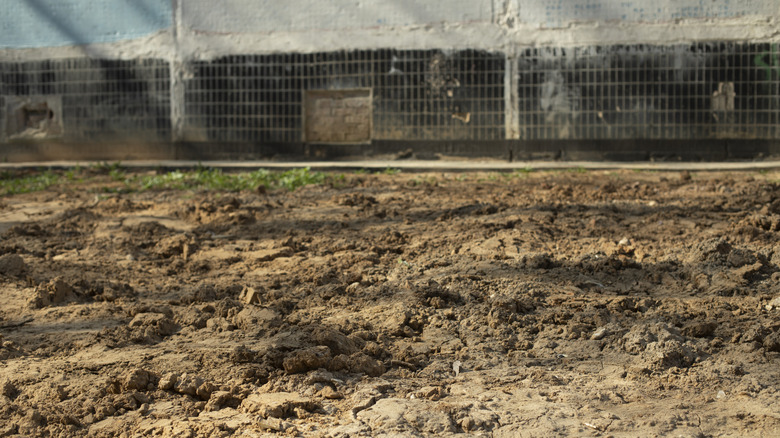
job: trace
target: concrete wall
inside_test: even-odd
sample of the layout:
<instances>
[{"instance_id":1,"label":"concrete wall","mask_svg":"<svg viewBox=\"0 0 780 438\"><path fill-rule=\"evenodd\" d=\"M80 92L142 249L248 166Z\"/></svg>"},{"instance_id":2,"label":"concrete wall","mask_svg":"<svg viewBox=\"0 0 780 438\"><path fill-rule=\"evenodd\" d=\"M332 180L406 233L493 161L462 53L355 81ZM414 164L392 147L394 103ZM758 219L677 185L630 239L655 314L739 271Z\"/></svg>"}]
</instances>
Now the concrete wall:
<instances>
[{"instance_id":1,"label":"concrete wall","mask_svg":"<svg viewBox=\"0 0 780 438\"><path fill-rule=\"evenodd\" d=\"M406 0L292 0L284 2L273 0L49 0L4 0L0 23L0 60L45 59L81 56L126 59L157 57L173 60L190 59L211 59L230 54L251 54L387 48L408 49L472 49L510 51L515 47L576 46L599 44L670 44L701 41L780 41L780 8L776 0L445 0L433 2Z\"/></svg>"},{"instance_id":2,"label":"concrete wall","mask_svg":"<svg viewBox=\"0 0 780 438\"><path fill-rule=\"evenodd\" d=\"M266 53L292 51L310 52L343 49L364 49L379 48L422 49L426 48L504 50L508 47L523 46L652 43L664 44L688 41L739 40L778 38L777 29L780 12L776 0L589 0L445 0L434 2L417 2L409 0L337 0L333 1L295 0L287 2L236 0L223 1L218 9L208 0L185 0L181 5L178 26L183 56L204 59L231 53Z\"/></svg>"},{"instance_id":3,"label":"concrete wall","mask_svg":"<svg viewBox=\"0 0 780 438\"><path fill-rule=\"evenodd\" d=\"M22 48L49 47L114 42L142 37L169 28L172 22L172 5L171 0L3 0L0 15L0 48Z\"/></svg>"},{"instance_id":4,"label":"concrete wall","mask_svg":"<svg viewBox=\"0 0 780 438\"><path fill-rule=\"evenodd\" d=\"M334 31L347 29L426 25L436 23L490 22L493 17L493 5L491 0L453 0L430 2L421 2L413 0L382 1L378 0L357 1L351 0L314 1L310 0L290 0L282 2L275 0L222 0L216 9L213 1L191 0L182 3L183 26L194 31L220 33L255 33L317 31L329 30Z\"/></svg>"},{"instance_id":5,"label":"concrete wall","mask_svg":"<svg viewBox=\"0 0 780 438\"><path fill-rule=\"evenodd\" d=\"M695 20L700 19L749 17L754 16L764 18L778 15L778 4L776 0L741 0L737 1L725 0L657 0L653 1L643 0L520 0L518 18L520 22L547 27L565 27L573 23L593 22L606 23L612 22L655 23L672 22L676 20Z\"/></svg>"}]
</instances>

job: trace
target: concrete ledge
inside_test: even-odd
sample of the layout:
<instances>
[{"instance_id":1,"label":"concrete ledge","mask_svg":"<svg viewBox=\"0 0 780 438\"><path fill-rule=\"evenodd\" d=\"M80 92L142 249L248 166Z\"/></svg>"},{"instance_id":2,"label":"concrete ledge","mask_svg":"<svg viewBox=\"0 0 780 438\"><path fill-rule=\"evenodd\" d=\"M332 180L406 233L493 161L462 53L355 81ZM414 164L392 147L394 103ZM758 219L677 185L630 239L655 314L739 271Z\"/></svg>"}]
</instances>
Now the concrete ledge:
<instances>
[{"instance_id":1,"label":"concrete ledge","mask_svg":"<svg viewBox=\"0 0 780 438\"><path fill-rule=\"evenodd\" d=\"M344 161L202 161L180 160L138 160L119 163L122 167L140 170L154 170L193 169L198 167L217 168L227 171L249 171L260 169L284 170L305 167L321 171L353 171L363 169L371 171L381 171L389 168L412 172L457 172L486 171L509 172L519 170L554 170L577 169L600 170L697 171L737 171L780 170L780 160L732 162L651 162L644 161L632 162L597 161L522 161L510 162L495 160L472 160L462 161L440 160L366 160ZM96 163L87 161L48 161L40 162L0 163L0 169L37 169L41 168L64 169L79 166L85 167Z\"/></svg>"},{"instance_id":2,"label":"concrete ledge","mask_svg":"<svg viewBox=\"0 0 780 438\"><path fill-rule=\"evenodd\" d=\"M780 140L702 140L498 140L476 141L467 140L447 141L387 141L381 140L360 144L272 143L221 143L199 142L164 143L120 142L90 143L62 142L19 142L0 145L0 161L9 163L65 161L120 161L125 162L143 160L242 161L248 160L297 162L302 161L327 161L338 160L340 166L352 166L344 161L402 158L426 161L456 160L498 160L510 163L544 161L560 161L564 167L571 167L574 161L639 162L695 162L741 160L761 160L774 156L780 156Z\"/></svg>"}]
</instances>

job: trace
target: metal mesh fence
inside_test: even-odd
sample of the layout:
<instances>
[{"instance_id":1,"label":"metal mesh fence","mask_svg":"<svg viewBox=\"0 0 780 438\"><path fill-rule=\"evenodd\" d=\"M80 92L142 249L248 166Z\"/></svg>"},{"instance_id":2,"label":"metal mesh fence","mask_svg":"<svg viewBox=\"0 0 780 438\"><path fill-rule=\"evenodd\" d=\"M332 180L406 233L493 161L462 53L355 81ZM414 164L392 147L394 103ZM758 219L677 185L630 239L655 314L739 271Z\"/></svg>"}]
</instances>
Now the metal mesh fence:
<instances>
[{"instance_id":1,"label":"metal mesh fence","mask_svg":"<svg viewBox=\"0 0 780 438\"><path fill-rule=\"evenodd\" d=\"M126 61L117 60L80 59L51 60L11 63L0 63L0 84L6 123L6 137L31 135L41 137L51 136L77 140L130 139L161 141L171 141L170 106L170 74L168 63L162 60L150 59ZM61 127L48 133L40 127L40 120L34 116L42 108L48 108Z\"/></svg>"},{"instance_id":2,"label":"metal mesh fence","mask_svg":"<svg viewBox=\"0 0 780 438\"><path fill-rule=\"evenodd\" d=\"M510 91L505 89L507 58L505 54L473 50L361 50L302 54L232 55L209 61L184 62L183 102L175 102L182 110L182 138L172 137L171 72L169 62L155 59L129 60L71 59L0 63L0 142L20 138L59 138L81 140L135 139L141 141L186 140L212 142L293 144L309 141L432 140L490 141L507 139L507 124L524 140L727 139L780 139L780 52L776 43L744 43L716 42L666 46L632 45L567 48L546 47L521 49L513 60L517 75ZM319 91L353 90L340 96L362 96L360 102L305 103L307 95L326 100L337 97ZM362 135L346 136L333 132L351 127L360 127ZM306 113L328 107L327 112Z\"/></svg>"},{"instance_id":3,"label":"metal mesh fence","mask_svg":"<svg viewBox=\"0 0 780 438\"><path fill-rule=\"evenodd\" d=\"M465 51L448 54L438 51L388 51L379 52L381 62L377 70L375 85L375 137L379 139L449 140L457 139L470 140L492 140L505 138L504 78L505 72L505 55L473 51Z\"/></svg>"},{"instance_id":4,"label":"metal mesh fence","mask_svg":"<svg viewBox=\"0 0 780 438\"><path fill-rule=\"evenodd\" d=\"M194 76L186 86L185 126L191 138L214 141L303 142L303 98L305 90L331 90L368 88L373 90L373 139L381 140L468 139L479 140L504 138L504 55L474 51L462 51L449 54L439 51L413 51L380 50L376 51L351 51L305 54L230 56L209 62L195 62L191 65Z\"/></svg>"},{"instance_id":5,"label":"metal mesh fence","mask_svg":"<svg viewBox=\"0 0 780 438\"><path fill-rule=\"evenodd\" d=\"M537 48L524 50L519 58L519 75L518 84L521 139L621 139L780 138L780 96L778 88L777 44L698 43L693 45L659 46L636 45L563 49L559 48Z\"/></svg>"}]
</instances>

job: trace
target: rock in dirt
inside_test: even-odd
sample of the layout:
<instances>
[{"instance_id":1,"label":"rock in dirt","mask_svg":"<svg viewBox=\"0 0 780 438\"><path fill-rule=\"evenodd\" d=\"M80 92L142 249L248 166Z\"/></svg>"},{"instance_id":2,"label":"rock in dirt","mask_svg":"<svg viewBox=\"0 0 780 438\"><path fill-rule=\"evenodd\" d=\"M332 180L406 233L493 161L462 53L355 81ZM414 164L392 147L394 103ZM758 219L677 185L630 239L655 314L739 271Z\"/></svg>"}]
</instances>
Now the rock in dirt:
<instances>
[{"instance_id":1,"label":"rock in dirt","mask_svg":"<svg viewBox=\"0 0 780 438\"><path fill-rule=\"evenodd\" d=\"M271 327L275 327L281 324L281 319L278 313L272 309L253 307L246 307L233 317L233 323L240 329L246 331L261 329L266 329Z\"/></svg>"},{"instance_id":2,"label":"rock in dirt","mask_svg":"<svg viewBox=\"0 0 780 438\"><path fill-rule=\"evenodd\" d=\"M21 347L11 341L2 341L2 338L0 338L0 361L23 356L25 354Z\"/></svg>"},{"instance_id":3,"label":"rock in dirt","mask_svg":"<svg viewBox=\"0 0 780 438\"><path fill-rule=\"evenodd\" d=\"M590 339L593 340L600 340L604 338L608 333L608 329L605 327L600 327L591 335Z\"/></svg>"},{"instance_id":4,"label":"rock in dirt","mask_svg":"<svg viewBox=\"0 0 780 438\"><path fill-rule=\"evenodd\" d=\"M18 426L18 433L21 435L26 436L39 435L36 433L40 427L45 425L47 423L47 419L36 409L33 409L21 420Z\"/></svg>"},{"instance_id":5,"label":"rock in dirt","mask_svg":"<svg viewBox=\"0 0 780 438\"><path fill-rule=\"evenodd\" d=\"M765 307L767 310L780 309L780 296L778 296L771 300Z\"/></svg>"},{"instance_id":6,"label":"rock in dirt","mask_svg":"<svg viewBox=\"0 0 780 438\"><path fill-rule=\"evenodd\" d=\"M371 377L378 377L385 373L386 369L383 363L363 353L356 353L348 357L346 354L341 354L333 358L330 364L330 370L337 371L346 370L352 373L364 374Z\"/></svg>"},{"instance_id":7,"label":"rock in dirt","mask_svg":"<svg viewBox=\"0 0 780 438\"><path fill-rule=\"evenodd\" d=\"M681 342L684 339L676 333L676 329L669 327L664 324L659 323L648 325L637 325L631 328L631 330L623 336L620 342L627 353L638 354L642 352L652 343L658 342L675 341Z\"/></svg>"},{"instance_id":8,"label":"rock in dirt","mask_svg":"<svg viewBox=\"0 0 780 438\"><path fill-rule=\"evenodd\" d=\"M130 371L120 377L119 382L123 391L132 391L130 390L145 391L150 390L155 387L154 383L155 377L152 373L142 369L137 369Z\"/></svg>"},{"instance_id":9,"label":"rock in dirt","mask_svg":"<svg viewBox=\"0 0 780 438\"><path fill-rule=\"evenodd\" d=\"M217 316L209 319L206 322L206 328L210 329L217 332L221 332L232 331L236 329L236 325L231 322L226 318Z\"/></svg>"},{"instance_id":10,"label":"rock in dirt","mask_svg":"<svg viewBox=\"0 0 780 438\"><path fill-rule=\"evenodd\" d=\"M330 400L338 399L342 399L343 395L330 386L324 386L320 392L320 396L326 399L332 399Z\"/></svg>"},{"instance_id":11,"label":"rock in dirt","mask_svg":"<svg viewBox=\"0 0 780 438\"><path fill-rule=\"evenodd\" d=\"M151 336L158 336L163 337L172 335L179 330L179 326L172 320L165 315L158 313L138 313L128 325L131 328L140 328L145 329L144 335L148 337Z\"/></svg>"},{"instance_id":12,"label":"rock in dirt","mask_svg":"<svg viewBox=\"0 0 780 438\"><path fill-rule=\"evenodd\" d=\"M204 380L198 376L192 375L193 374L184 373L176 379L176 381L173 387L174 391L182 394L186 394L192 396L196 396L198 392L199 387L204 384Z\"/></svg>"},{"instance_id":13,"label":"rock in dirt","mask_svg":"<svg viewBox=\"0 0 780 438\"><path fill-rule=\"evenodd\" d=\"M278 432L283 432L291 426L291 424L280 419L272 417L257 421L256 426L262 430L266 430Z\"/></svg>"},{"instance_id":14,"label":"rock in dirt","mask_svg":"<svg viewBox=\"0 0 780 438\"><path fill-rule=\"evenodd\" d=\"M327 368L331 359L330 349L325 346L319 346L317 347L295 351L286 357L283 362L283 367L287 373L292 374L300 373L321 368Z\"/></svg>"},{"instance_id":15,"label":"rock in dirt","mask_svg":"<svg viewBox=\"0 0 780 438\"><path fill-rule=\"evenodd\" d=\"M347 362L349 371L353 373L360 373L365 374L371 377L378 377L385 373L386 370L384 365L379 361L359 352L350 356Z\"/></svg>"},{"instance_id":16,"label":"rock in dirt","mask_svg":"<svg viewBox=\"0 0 780 438\"><path fill-rule=\"evenodd\" d=\"M402 305L397 305L389 309L384 309L376 314L377 324L377 329L380 331L392 336L402 336L404 333L404 329L411 317L411 312Z\"/></svg>"},{"instance_id":17,"label":"rock in dirt","mask_svg":"<svg viewBox=\"0 0 780 438\"><path fill-rule=\"evenodd\" d=\"M417 391L413 394L415 398L422 399L427 399L433 401L437 401L447 396L447 390L444 388L436 386L426 386Z\"/></svg>"},{"instance_id":18,"label":"rock in dirt","mask_svg":"<svg viewBox=\"0 0 780 438\"><path fill-rule=\"evenodd\" d=\"M276 393L255 393L250 395L241 403L240 408L243 412L255 414L259 415L265 418L271 417L278 418L285 418L294 415L296 409L301 409L311 412L318 410L320 408L319 404L311 399L295 393L285 392L280 392Z\"/></svg>"},{"instance_id":19,"label":"rock in dirt","mask_svg":"<svg viewBox=\"0 0 780 438\"><path fill-rule=\"evenodd\" d=\"M196 390L196 395L202 400L209 400L214 392L218 389L215 385L207 381L200 384Z\"/></svg>"},{"instance_id":20,"label":"rock in dirt","mask_svg":"<svg viewBox=\"0 0 780 438\"><path fill-rule=\"evenodd\" d=\"M254 351L243 345L239 345L232 349L229 354L228 357L231 363L235 364L246 363L251 363L257 360L258 354Z\"/></svg>"},{"instance_id":21,"label":"rock in dirt","mask_svg":"<svg viewBox=\"0 0 780 438\"><path fill-rule=\"evenodd\" d=\"M767 351L774 352L780 352L780 332L774 331L766 336L763 340L763 346Z\"/></svg>"},{"instance_id":22,"label":"rock in dirt","mask_svg":"<svg viewBox=\"0 0 780 438\"><path fill-rule=\"evenodd\" d=\"M236 408L241 404L242 400L238 398L228 391L214 391L208 401L204 409L206 411L216 411L227 407Z\"/></svg>"},{"instance_id":23,"label":"rock in dirt","mask_svg":"<svg viewBox=\"0 0 780 438\"><path fill-rule=\"evenodd\" d=\"M38 285L35 289L33 295L28 301L29 308L41 308L53 305L61 304L67 301L75 299L75 295L71 286L59 277L58 277L47 283Z\"/></svg>"},{"instance_id":24,"label":"rock in dirt","mask_svg":"<svg viewBox=\"0 0 780 438\"><path fill-rule=\"evenodd\" d=\"M703 338L711 336L715 331L717 324L713 322L706 322L696 321L690 323L686 325L681 329L681 333L685 336L690 337Z\"/></svg>"},{"instance_id":25,"label":"rock in dirt","mask_svg":"<svg viewBox=\"0 0 780 438\"><path fill-rule=\"evenodd\" d=\"M23 274L26 270L26 265L23 259L19 255L15 254L6 254L0 257L0 274L13 277L17 277Z\"/></svg>"},{"instance_id":26,"label":"rock in dirt","mask_svg":"<svg viewBox=\"0 0 780 438\"><path fill-rule=\"evenodd\" d=\"M175 321L183 327L191 327L198 330L206 327L207 321L211 318L211 314L202 311L202 310L195 307L189 307L189 308L178 311L176 315Z\"/></svg>"},{"instance_id":27,"label":"rock in dirt","mask_svg":"<svg viewBox=\"0 0 780 438\"><path fill-rule=\"evenodd\" d=\"M244 288L239 296L240 301L246 304L260 304L261 300L260 291L254 288L248 287Z\"/></svg>"},{"instance_id":28,"label":"rock in dirt","mask_svg":"<svg viewBox=\"0 0 780 438\"><path fill-rule=\"evenodd\" d=\"M1 395L10 399L14 399L19 393L19 391L15 385L10 381L5 381L0 384L0 395Z\"/></svg>"},{"instance_id":29,"label":"rock in dirt","mask_svg":"<svg viewBox=\"0 0 780 438\"><path fill-rule=\"evenodd\" d=\"M663 342L655 342L648 344L642 356L643 366L649 369L659 369L664 370L672 367L681 368L686 368L692 365L698 357L695 350L688 345L675 340L671 340Z\"/></svg>"},{"instance_id":30,"label":"rock in dirt","mask_svg":"<svg viewBox=\"0 0 780 438\"><path fill-rule=\"evenodd\" d=\"M179 378L179 374L174 372L168 372L163 375L160 379L158 385L159 389L166 390L173 390Z\"/></svg>"},{"instance_id":31,"label":"rock in dirt","mask_svg":"<svg viewBox=\"0 0 780 438\"><path fill-rule=\"evenodd\" d=\"M334 329L326 329L322 330L316 330L313 337L315 342L320 345L324 345L330 348L331 352L336 355L341 354L350 355L361 350L364 343L359 339L353 339Z\"/></svg>"},{"instance_id":32,"label":"rock in dirt","mask_svg":"<svg viewBox=\"0 0 780 438\"><path fill-rule=\"evenodd\" d=\"M458 360L455 360L452 365L452 369L455 374L456 378L460 373L462 368L462 362Z\"/></svg>"},{"instance_id":33,"label":"rock in dirt","mask_svg":"<svg viewBox=\"0 0 780 438\"><path fill-rule=\"evenodd\" d=\"M395 430L399 431L410 430L419 431L423 433L436 435L444 433L452 433L457 430L449 414L441 410L434 409L429 403L418 400L409 400L394 398L386 398L378 401L371 407L357 414L357 418L367 423L376 431L383 430Z\"/></svg>"},{"instance_id":34,"label":"rock in dirt","mask_svg":"<svg viewBox=\"0 0 780 438\"><path fill-rule=\"evenodd\" d=\"M158 242L154 248L154 252L162 258L168 258L179 255L186 259L194 252L195 246L194 244L188 236L184 234L180 234L172 236L166 237Z\"/></svg>"}]
</instances>

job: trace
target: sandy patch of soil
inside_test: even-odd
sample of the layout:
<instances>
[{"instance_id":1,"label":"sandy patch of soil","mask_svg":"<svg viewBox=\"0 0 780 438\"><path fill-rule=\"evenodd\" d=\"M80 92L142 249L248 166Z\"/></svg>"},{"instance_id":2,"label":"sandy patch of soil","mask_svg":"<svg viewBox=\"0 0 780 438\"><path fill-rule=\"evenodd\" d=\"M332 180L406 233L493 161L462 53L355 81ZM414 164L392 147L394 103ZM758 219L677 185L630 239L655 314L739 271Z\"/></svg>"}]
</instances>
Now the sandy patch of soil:
<instances>
[{"instance_id":1,"label":"sandy patch of soil","mask_svg":"<svg viewBox=\"0 0 780 438\"><path fill-rule=\"evenodd\" d=\"M778 392L780 357L780 191L771 174L743 173L537 172L513 178L487 174L350 175L338 186L308 186L293 192L235 193L150 192L98 197L76 186L5 198L0 206L0 436L182 436L453 436L776 436L780 431Z\"/></svg>"}]
</instances>

